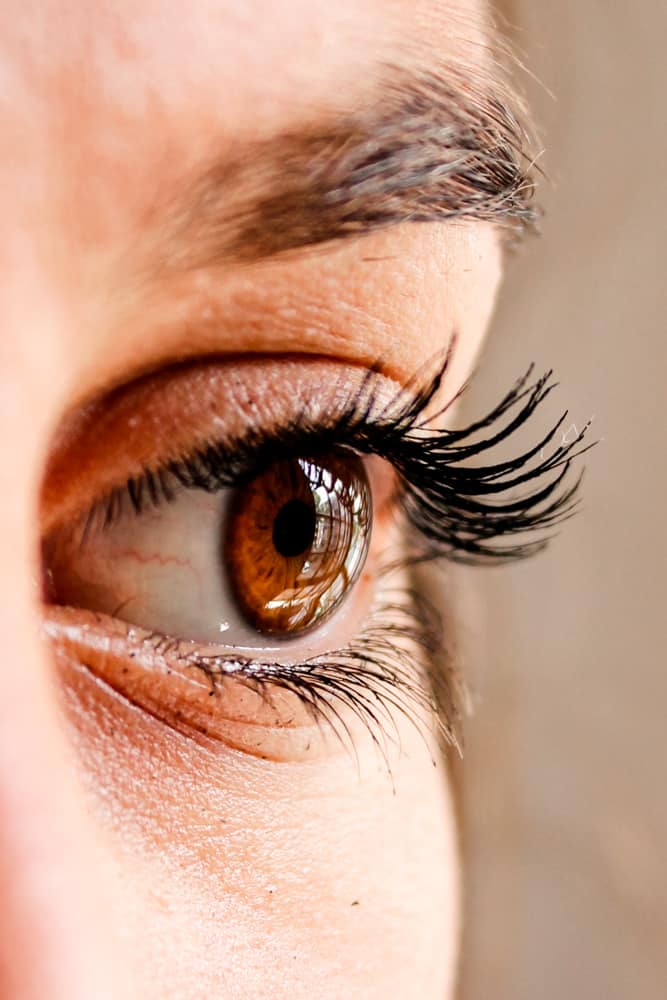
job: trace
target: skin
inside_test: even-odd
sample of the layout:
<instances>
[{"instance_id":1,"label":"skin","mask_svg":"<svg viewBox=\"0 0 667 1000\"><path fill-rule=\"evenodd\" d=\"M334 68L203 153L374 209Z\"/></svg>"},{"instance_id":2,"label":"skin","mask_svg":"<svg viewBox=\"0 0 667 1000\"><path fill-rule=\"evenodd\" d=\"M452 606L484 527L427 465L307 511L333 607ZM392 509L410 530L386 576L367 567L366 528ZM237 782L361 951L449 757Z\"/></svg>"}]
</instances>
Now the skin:
<instances>
[{"instance_id":1,"label":"skin","mask_svg":"<svg viewBox=\"0 0 667 1000\"><path fill-rule=\"evenodd\" d=\"M337 363L371 364L381 356L388 376L402 383L458 330L459 345L447 388L452 394L469 373L488 322L501 269L499 236L489 223L397 227L317 252L243 267L222 265L171 278L149 273L152 249L145 222L153 194L207 153L211 142L272 133L359 102L375 65L411 56L450 58L483 72L483 6L474 0L445 4L410 0L244 3L202 0L169 8L158 2L64 5L43 2L4 5L0 14L2 93L0 356L0 544L3 555L0 585L0 996L22 999L281 997L438 998L453 995L459 931L459 867L451 789L445 768L404 720L398 720L402 750L390 749L391 780L371 741L359 734L358 763L331 748L304 760L274 754L266 761L218 740L192 739L122 697L40 636L39 560L41 484L59 424L108 388L185 358L261 353L315 355Z\"/></svg>"}]
</instances>

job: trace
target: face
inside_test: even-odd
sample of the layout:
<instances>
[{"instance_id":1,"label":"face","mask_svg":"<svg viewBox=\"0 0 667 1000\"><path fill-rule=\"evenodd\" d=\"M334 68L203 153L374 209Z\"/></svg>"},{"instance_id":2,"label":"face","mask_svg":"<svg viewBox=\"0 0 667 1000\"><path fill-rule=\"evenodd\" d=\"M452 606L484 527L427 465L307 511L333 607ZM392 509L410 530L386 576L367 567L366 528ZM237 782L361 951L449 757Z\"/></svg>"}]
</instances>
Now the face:
<instances>
[{"instance_id":1,"label":"face","mask_svg":"<svg viewBox=\"0 0 667 1000\"><path fill-rule=\"evenodd\" d=\"M413 563L476 547L485 556L485 507L467 509L444 470L457 442L425 429L469 375L490 315L501 270L501 229L527 218L517 133L493 59L493 37L482 0L197 1L186 5L142 4L5 4L2 13L2 272L0 366L2 665L0 672L0 992L2 996L76 998L447 997L453 989L460 920L458 848L446 745L455 719L449 624L439 591L428 614Z\"/></svg>"}]
</instances>

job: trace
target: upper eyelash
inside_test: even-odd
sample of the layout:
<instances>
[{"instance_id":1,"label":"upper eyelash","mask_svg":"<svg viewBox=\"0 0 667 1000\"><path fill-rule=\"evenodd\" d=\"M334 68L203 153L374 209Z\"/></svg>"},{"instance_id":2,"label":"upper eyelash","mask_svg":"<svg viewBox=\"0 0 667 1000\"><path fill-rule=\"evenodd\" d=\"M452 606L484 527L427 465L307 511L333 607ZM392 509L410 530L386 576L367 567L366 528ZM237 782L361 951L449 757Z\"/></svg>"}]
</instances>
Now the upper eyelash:
<instances>
[{"instance_id":1,"label":"upper eyelash","mask_svg":"<svg viewBox=\"0 0 667 1000\"><path fill-rule=\"evenodd\" d=\"M459 430L428 427L424 416L441 386L452 355L453 345L430 377L420 382L418 375L385 404L380 401L377 369L370 370L351 402L328 425L309 421L303 413L282 426L268 430L253 429L234 442L217 441L156 469L148 469L108 495L101 505L103 527L113 523L127 499L137 513L173 499L176 485L211 492L243 484L276 460L343 447L382 457L392 465L400 478L399 498L410 525L415 528L411 558L418 560L444 557L458 561L476 563L521 558L539 551L549 540L542 536L507 544L507 537L543 532L571 515L576 507L581 475L569 486L564 482L573 460L588 448L581 444L590 424L586 424L572 442L563 441L546 454L568 414L566 412L535 445L511 459L480 466L467 464L498 446L524 425L555 387L550 371L532 383L533 364L486 416ZM529 483L538 485L518 496L513 492ZM100 509L98 504L89 515L89 521ZM495 431L505 415L509 419Z\"/></svg>"}]
</instances>

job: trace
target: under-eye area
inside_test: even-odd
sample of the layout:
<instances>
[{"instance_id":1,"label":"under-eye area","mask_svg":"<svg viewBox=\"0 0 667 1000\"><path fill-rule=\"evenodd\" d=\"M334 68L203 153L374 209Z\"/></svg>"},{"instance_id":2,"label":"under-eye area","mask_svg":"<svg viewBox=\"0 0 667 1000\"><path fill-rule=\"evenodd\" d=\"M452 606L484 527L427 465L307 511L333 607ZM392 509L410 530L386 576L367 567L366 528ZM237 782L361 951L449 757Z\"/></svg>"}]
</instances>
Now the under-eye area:
<instances>
[{"instance_id":1,"label":"under-eye area","mask_svg":"<svg viewBox=\"0 0 667 1000\"><path fill-rule=\"evenodd\" d=\"M390 742L398 741L397 716L407 717L420 730L435 727L448 743L457 740L458 680L448 655L443 617L417 588L415 572L425 562L495 563L532 554L544 545L544 532L574 510L578 478L569 476L570 463L583 451L582 437L565 443L556 423L513 458L493 461L493 451L531 418L552 387L549 376L533 379L529 370L484 417L458 429L446 385L451 351L401 387L376 371L293 357L205 361L152 375L69 417L44 485L43 585L46 633L61 659L87 669L121 695L178 730L221 741L256 756L291 759L337 745L352 748L362 730L385 755ZM176 433L160 434L160 416L184 396L191 400ZM119 462L95 464L94 443Z\"/></svg>"}]
</instances>

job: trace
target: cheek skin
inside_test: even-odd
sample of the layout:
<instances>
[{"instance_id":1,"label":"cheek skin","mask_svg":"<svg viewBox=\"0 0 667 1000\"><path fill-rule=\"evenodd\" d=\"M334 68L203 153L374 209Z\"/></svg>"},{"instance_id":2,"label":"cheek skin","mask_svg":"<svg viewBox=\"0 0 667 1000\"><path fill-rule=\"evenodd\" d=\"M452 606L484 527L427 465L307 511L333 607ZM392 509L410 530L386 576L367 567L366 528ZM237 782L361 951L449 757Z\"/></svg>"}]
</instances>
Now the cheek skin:
<instances>
[{"instance_id":1,"label":"cheek skin","mask_svg":"<svg viewBox=\"0 0 667 1000\"><path fill-rule=\"evenodd\" d=\"M377 750L364 738L357 744L358 760L342 754L324 762L283 764L249 758L218 743L196 741L177 733L123 701L82 670L63 667L70 734L81 762L81 776L105 852L107 875L117 885L116 906L128 953L147 997L194 998L225 994L224 982L233 983L233 996L241 1000L274 995L277 984L294 998L447 997L458 935L458 871L452 806L442 765L432 766L421 738L410 727L399 723L403 754L388 746L392 780Z\"/></svg>"}]
</instances>

